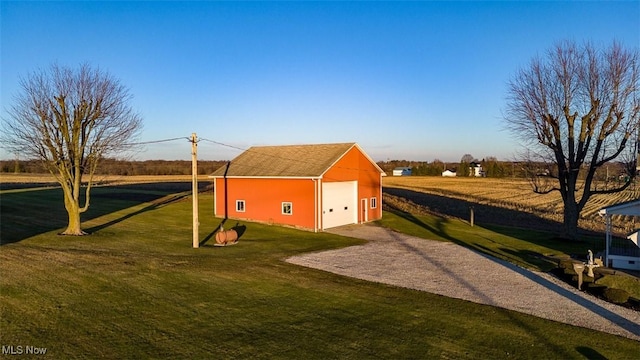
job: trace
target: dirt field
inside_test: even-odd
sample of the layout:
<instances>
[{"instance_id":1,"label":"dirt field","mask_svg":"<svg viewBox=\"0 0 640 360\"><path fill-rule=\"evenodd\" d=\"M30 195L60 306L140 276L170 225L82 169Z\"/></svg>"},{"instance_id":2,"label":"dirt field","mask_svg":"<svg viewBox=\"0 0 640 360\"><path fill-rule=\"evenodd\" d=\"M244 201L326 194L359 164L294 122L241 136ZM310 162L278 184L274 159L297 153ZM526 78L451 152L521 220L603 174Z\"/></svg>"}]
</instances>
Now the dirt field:
<instances>
[{"instance_id":1,"label":"dirt field","mask_svg":"<svg viewBox=\"0 0 640 360\"><path fill-rule=\"evenodd\" d=\"M138 183L161 182L168 182L191 181L191 175L173 175L153 176L149 175L133 176L114 176L96 175L94 179L95 183ZM53 175L47 174L0 173L0 183L57 183ZM203 176L199 176L199 181L207 180L207 176Z\"/></svg>"},{"instance_id":2,"label":"dirt field","mask_svg":"<svg viewBox=\"0 0 640 360\"><path fill-rule=\"evenodd\" d=\"M562 220L563 206L560 194L556 192L544 195L535 194L526 180L514 179L467 178L425 177L383 177L384 200L387 205L403 208L414 206L413 211L433 212L455 217L469 218L470 206L474 206L474 214L477 221L481 222L555 230L560 228ZM583 212L579 224L581 228L599 232L604 231L604 220L598 215L598 211L605 206L640 198L640 187L636 186L621 193L608 195L599 195L592 197ZM614 217L614 225L618 234L628 233L640 226L637 219L629 217Z\"/></svg>"},{"instance_id":3,"label":"dirt field","mask_svg":"<svg viewBox=\"0 0 640 360\"><path fill-rule=\"evenodd\" d=\"M94 182L94 186L115 185L120 185L165 183L175 183L173 184L183 183L190 184L192 179L190 175L167 175L159 176L155 175L129 176L113 176L95 175ZM0 190L6 190L37 187L57 187L58 184L53 176L49 174L26 174L0 173ZM199 187L201 190L210 188L211 182L207 175L198 175ZM184 191L180 185L181 191Z\"/></svg>"}]
</instances>

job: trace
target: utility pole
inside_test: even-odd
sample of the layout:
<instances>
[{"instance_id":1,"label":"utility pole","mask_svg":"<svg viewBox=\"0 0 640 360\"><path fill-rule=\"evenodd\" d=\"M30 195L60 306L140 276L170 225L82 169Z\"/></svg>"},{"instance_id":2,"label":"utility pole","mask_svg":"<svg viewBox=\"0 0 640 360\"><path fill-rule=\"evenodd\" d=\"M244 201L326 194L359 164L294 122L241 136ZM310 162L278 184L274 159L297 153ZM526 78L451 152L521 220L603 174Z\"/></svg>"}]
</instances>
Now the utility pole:
<instances>
[{"instance_id":1,"label":"utility pole","mask_svg":"<svg viewBox=\"0 0 640 360\"><path fill-rule=\"evenodd\" d=\"M640 122L638 125L638 134L636 144L637 149L636 150L636 174L637 176L639 171L640 173Z\"/></svg>"},{"instance_id":2,"label":"utility pole","mask_svg":"<svg viewBox=\"0 0 640 360\"><path fill-rule=\"evenodd\" d=\"M198 202L198 182L197 159L197 137L196 133L192 133L191 137L192 149L192 179L193 217L193 248L199 248L199 235Z\"/></svg>"}]
</instances>

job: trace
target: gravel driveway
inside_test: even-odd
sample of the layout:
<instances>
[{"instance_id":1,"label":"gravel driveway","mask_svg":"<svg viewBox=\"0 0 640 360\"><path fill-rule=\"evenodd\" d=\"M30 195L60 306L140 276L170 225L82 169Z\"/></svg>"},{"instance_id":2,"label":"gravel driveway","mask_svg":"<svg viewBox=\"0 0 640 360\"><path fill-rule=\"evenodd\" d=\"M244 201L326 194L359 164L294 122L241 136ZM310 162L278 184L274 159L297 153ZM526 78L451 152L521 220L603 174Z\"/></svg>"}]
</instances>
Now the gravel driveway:
<instances>
[{"instance_id":1,"label":"gravel driveway","mask_svg":"<svg viewBox=\"0 0 640 360\"><path fill-rule=\"evenodd\" d=\"M355 278L403 287L513 310L543 318L614 334L640 341L640 312L614 305L584 293L548 274L527 270L509 263L468 249L452 243L427 240L406 235L372 225L354 225L329 230L330 233L369 240L366 244L341 249L307 254L288 258L287 262Z\"/></svg>"}]
</instances>

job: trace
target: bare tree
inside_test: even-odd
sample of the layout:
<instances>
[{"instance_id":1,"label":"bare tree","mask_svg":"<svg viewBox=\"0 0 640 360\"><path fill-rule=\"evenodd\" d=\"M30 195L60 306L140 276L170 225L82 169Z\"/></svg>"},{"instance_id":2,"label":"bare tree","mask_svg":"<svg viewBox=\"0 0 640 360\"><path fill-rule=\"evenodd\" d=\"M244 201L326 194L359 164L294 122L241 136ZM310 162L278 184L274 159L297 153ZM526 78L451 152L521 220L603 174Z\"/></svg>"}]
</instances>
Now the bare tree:
<instances>
[{"instance_id":1,"label":"bare tree","mask_svg":"<svg viewBox=\"0 0 640 360\"><path fill-rule=\"evenodd\" d=\"M464 154L461 159L461 162L468 163L470 163L469 164L475 160L475 158L470 154Z\"/></svg>"},{"instance_id":2,"label":"bare tree","mask_svg":"<svg viewBox=\"0 0 640 360\"><path fill-rule=\"evenodd\" d=\"M82 235L80 215L88 209L94 172L101 159L127 150L130 142L137 136L142 126L141 118L128 104L131 97L127 88L108 73L85 64L76 69L55 65L46 70L34 72L20 82L21 90L9 112L9 118L4 121L4 144L22 157L41 160L45 167L59 182L63 191L65 208L68 214L68 225L63 235ZM80 204L82 181L86 181L84 204Z\"/></svg>"},{"instance_id":3,"label":"bare tree","mask_svg":"<svg viewBox=\"0 0 640 360\"><path fill-rule=\"evenodd\" d=\"M570 42L562 42L548 52L546 58L534 58L529 66L517 72L509 84L505 121L509 130L524 143L531 162L535 164L531 173L534 192L541 193L560 192L564 203L564 218L565 236L575 240L578 235L578 217L592 195L618 192L627 188L635 178L636 146L640 111L639 88L638 51L625 49L615 41L608 49L596 49L591 43L580 46ZM594 179L597 169L614 160L626 163L627 181L613 188L602 189L597 187Z\"/></svg>"}]
</instances>

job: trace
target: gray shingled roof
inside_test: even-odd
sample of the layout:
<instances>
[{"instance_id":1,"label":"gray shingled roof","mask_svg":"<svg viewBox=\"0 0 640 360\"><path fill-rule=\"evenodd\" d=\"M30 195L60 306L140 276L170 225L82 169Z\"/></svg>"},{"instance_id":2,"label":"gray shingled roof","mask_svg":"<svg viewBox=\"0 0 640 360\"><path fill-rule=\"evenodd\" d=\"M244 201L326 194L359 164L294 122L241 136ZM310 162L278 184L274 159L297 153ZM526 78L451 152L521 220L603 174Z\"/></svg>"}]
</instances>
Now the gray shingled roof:
<instances>
[{"instance_id":1,"label":"gray shingled roof","mask_svg":"<svg viewBox=\"0 0 640 360\"><path fill-rule=\"evenodd\" d=\"M269 177L319 177L346 153L356 143L339 143L337 144L293 145L279 146L266 146L252 147L247 150L231 161L228 171L226 176ZM212 176L224 176L226 165L213 172Z\"/></svg>"}]
</instances>

